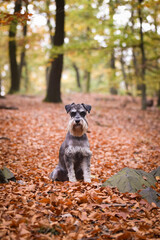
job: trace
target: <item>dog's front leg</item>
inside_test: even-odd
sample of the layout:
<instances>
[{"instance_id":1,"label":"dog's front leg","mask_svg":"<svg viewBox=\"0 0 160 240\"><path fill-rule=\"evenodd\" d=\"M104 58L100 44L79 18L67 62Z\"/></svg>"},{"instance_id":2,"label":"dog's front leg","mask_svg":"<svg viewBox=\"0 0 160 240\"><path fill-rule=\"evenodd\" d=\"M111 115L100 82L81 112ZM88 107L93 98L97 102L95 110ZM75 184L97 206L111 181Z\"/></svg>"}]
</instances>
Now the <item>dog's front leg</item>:
<instances>
[{"instance_id":1,"label":"dog's front leg","mask_svg":"<svg viewBox=\"0 0 160 240\"><path fill-rule=\"evenodd\" d=\"M49 176L50 179L52 179L52 181L55 181L58 175L57 169L54 169Z\"/></svg>"},{"instance_id":2,"label":"dog's front leg","mask_svg":"<svg viewBox=\"0 0 160 240\"><path fill-rule=\"evenodd\" d=\"M84 182L91 182L90 169L90 158L86 157L83 159L82 165L82 169L83 173Z\"/></svg>"},{"instance_id":3,"label":"dog's front leg","mask_svg":"<svg viewBox=\"0 0 160 240\"><path fill-rule=\"evenodd\" d=\"M74 168L74 163L73 159L66 158L65 160L66 166L68 173L68 177L70 182L76 182L77 181L76 178Z\"/></svg>"}]
</instances>

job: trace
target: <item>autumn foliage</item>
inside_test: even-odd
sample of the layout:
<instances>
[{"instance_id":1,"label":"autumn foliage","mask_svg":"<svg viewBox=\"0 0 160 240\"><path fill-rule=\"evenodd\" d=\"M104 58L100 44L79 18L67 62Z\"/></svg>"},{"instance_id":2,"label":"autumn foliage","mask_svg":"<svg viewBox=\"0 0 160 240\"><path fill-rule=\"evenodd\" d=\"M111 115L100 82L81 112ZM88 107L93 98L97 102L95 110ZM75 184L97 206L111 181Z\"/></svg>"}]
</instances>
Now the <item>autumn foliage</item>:
<instances>
[{"instance_id":1,"label":"autumn foliage","mask_svg":"<svg viewBox=\"0 0 160 240\"><path fill-rule=\"evenodd\" d=\"M69 96L63 96L63 104L58 104L44 103L41 98L35 98L20 96L9 96L5 99L1 99L0 105L19 107L17 110L8 110L4 109L0 111L0 169L4 166L8 167L15 175L17 182L11 182L4 184L0 184L0 239L61 239L65 240L76 239L150 239L160 239L160 227L159 223L160 215L160 210L154 203L150 204L137 193L121 193L115 188L101 187L102 183L111 176L123 168L128 167L142 169L148 172L158 167L160 158L160 114L159 110L153 107L145 112L140 110L140 102L138 98L134 100L129 97L122 97L116 96L112 97L95 94L89 95L77 94L73 94ZM67 129L67 122L69 117L64 110L64 105L72 102L79 103L84 102L92 105L92 112L88 117L89 127L89 131L88 135L92 152L91 169L92 179L91 183L78 182L74 183L66 182L51 182L48 177L49 174L57 164L59 148L64 139ZM156 184L156 191L160 192L160 185L158 181Z\"/></svg>"}]
</instances>

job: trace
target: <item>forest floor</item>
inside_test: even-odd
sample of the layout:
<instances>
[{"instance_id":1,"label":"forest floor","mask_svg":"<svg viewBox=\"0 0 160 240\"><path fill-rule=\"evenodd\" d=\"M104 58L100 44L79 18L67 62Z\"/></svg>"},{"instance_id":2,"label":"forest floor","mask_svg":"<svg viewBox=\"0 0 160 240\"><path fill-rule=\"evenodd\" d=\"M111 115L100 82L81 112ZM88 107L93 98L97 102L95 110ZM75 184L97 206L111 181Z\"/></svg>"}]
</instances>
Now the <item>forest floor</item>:
<instances>
[{"instance_id":1,"label":"forest floor","mask_svg":"<svg viewBox=\"0 0 160 240\"><path fill-rule=\"evenodd\" d=\"M149 172L159 166L160 160L160 111L155 106L145 111L140 110L140 102L139 98L133 99L130 97L108 96L97 94L72 94L63 96L63 104L44 103L40 97L13 96L9 95L4 99L0 99L0 105L11 106L17 107L17 110L12 110L0 109L0 169L4 166L8 167L15 175L17 182L11 182L4 184L0 184L0 238L5 240L14 239L60 239L67 240L78 239L84 240L88 239L92 240L105 239L160 239L160 210L154 203L149 204L136 193L121 193L115 188L101 187L101 183L125 167L140 169ZM79 103L83 102L92 105L92 109L90 114L87 118L89 123L89 130L88 137L93 155L91 161L91 169L92 179L91 183L78 182L74 183L66 182L58 182L52 183L48 176L58 162L58 154L60 146L65 137L67 129L67 124L69 117L65 112L64 105L72 102ZM160 184L157 183L156 190L160 192Z\"/></svg>"}]
</instances>

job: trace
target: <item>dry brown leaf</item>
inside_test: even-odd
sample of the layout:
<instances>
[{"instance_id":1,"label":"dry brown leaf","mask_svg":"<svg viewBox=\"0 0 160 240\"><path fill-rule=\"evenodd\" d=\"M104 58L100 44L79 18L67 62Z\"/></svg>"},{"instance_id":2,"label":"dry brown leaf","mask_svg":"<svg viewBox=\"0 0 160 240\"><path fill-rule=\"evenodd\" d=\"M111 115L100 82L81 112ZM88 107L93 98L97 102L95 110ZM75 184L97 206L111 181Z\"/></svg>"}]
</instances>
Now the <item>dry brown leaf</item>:
<instances>
[{"instance_id":1,"label":"dry brown leaf","mask_svg":"<svg viewBox=\"0 0 160 240\"><path fill-rule=\"evenodd\" d=\"M15 175L16 179L21 182L9 182L6 184L0 184L0 189L1 193L0 198L0 235L2 239L30 239L34 238L39 239L46 239L67 240L74 239L78 240L83 239L132 239L158 239L160 230L159 225L160 213L159 209L154 203L150 204L136 193L121 193L115 188L102 188L101 183L125 167L138 168L148 172L159 166L160 132L160 113L157 109L147 110L146 112L140 111L138 105L131 105L127 108L120 107L120 102L126 98L125 96L115 96L113 101L111 96L101 96L101 100L97 101L100 95L94 94L87 95L79 94L70 94L70 97L64 95L63 100L64 104L71 101L79 102L83 101L92 105L92 109L91 113L88 117L89 129L88 137L93 155L91 159L91 175L93 176L91 184L84 183L81 181L75 183L65 182L52 182L48 177L49 174L57 164L59 148L65 138L68 118L68 116L65 112L63 104L50 104L42 102L42 98L33 98L32 100L18 96L7 96L3 101L7 104L13 103L20 109L17 111L10 111L2 110L0 113L0 134L10 139L10 141L0 140L0 167L7 166ZM156 189L160 193L159 177L156 177L157 182Z\"/></svg>"}]
</instances>

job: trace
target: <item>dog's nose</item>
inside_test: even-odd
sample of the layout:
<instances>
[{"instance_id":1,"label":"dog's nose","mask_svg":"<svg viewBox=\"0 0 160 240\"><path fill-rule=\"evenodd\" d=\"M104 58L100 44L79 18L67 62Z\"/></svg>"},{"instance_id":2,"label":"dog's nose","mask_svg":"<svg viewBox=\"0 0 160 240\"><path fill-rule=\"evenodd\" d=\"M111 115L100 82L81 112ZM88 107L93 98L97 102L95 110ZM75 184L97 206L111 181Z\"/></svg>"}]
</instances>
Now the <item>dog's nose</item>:
<instances>
[{"instance_id":1,"label":"dog's nose","mask_svg":"<svg viewBox=\"0 0 160 240\"><path fill-rule=\"evenodd\" d=\"M76 124L80 123L80 120L75 120Z\"/></svg>"}]
</instances>

